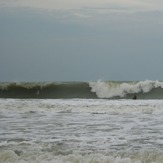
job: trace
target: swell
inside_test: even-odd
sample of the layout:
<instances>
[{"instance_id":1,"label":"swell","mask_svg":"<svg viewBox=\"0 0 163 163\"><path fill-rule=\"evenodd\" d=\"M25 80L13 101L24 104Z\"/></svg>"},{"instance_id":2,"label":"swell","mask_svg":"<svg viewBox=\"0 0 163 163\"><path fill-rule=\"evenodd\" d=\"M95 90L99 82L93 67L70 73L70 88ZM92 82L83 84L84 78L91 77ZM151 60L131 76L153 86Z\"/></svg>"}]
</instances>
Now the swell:
<instances>
[{"instance_id":1,"label":"swell","mask_svg":"<svg viewBox=\"0 0 163 163\"><path fill-rule=\"evenodd\" d=\"M163 82L146 80L147 81L131 82L110 81L106 81L84 82L60 82L46 83L42 82L38 83L39 82L31 83L22 83L0 83L0 98L22 98L45 99L69 99L74 98L93 99L97 98L112 99L131 99L135 96L135 94L138 99L163 99Z\"/></svg>"},{"instance_id":2,"label":"swell","mask_svg":"<svg viewBox=\"0 0 163 163\"><path fill-rule=\"evenodd\" d=\"M91 93L91 88L90 88L88 83L84 82L70 82L66 83L1 83L0 86L0 98L27 98L42 99L46 99L46 98L50 99L71 98L97 98L96 94L92 92Z\"/></svg>"}]
</instances>

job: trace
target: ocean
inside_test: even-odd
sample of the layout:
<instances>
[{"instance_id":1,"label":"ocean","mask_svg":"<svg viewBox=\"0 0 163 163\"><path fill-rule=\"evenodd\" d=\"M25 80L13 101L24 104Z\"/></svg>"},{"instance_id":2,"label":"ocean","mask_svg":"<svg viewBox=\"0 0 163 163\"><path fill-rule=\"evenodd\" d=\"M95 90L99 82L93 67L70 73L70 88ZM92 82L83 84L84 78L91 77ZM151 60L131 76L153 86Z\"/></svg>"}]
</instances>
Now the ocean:
<instances>
[{"instance_id":1,"label":"ocean","mask_svg":"<svg viewBox=\"0 0 163 163\"><path fill-rule=\"evenodd\" d=\"M163 82L146 80L147 81L105 81L83 82L39 82L27 83L29 82L0 83L0 162L13 163L90 163L163 163Z\"/></svg>"}]
</instances>

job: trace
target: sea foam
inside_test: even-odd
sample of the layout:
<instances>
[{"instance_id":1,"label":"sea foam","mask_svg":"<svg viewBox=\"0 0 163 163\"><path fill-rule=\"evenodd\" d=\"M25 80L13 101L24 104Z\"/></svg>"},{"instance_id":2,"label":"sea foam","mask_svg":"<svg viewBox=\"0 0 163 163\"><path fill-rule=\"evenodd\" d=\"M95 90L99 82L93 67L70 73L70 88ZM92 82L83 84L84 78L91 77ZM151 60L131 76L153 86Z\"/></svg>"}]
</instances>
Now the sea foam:
<instances>
[{"instance_id":1,"label":"sea foam","mask_svg":"<svg viewBox=\"0 0 163 163\"><path fill-rule=\"evenodd\" d=\"M163 88L163 82L147 80L146 81L134 82L114 82L108 81L110 82L105 82L98 80L100 81L94 82L90 82L89 85L92 88L91 91L96 93L96 95L100 98L110 98L118 96L120 97L124 97L129 94L144 93L150 92L152 89L157 88Z\"/></svg>"}]
</instances>

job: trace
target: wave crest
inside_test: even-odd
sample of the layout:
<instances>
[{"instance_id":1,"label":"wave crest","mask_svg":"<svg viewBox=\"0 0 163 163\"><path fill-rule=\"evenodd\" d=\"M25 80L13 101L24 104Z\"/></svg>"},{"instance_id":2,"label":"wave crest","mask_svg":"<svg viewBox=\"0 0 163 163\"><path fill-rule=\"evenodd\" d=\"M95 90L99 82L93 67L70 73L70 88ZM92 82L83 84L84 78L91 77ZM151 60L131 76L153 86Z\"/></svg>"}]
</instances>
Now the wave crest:
<instances>
[{"instance_id":1,"label":"wave crest","mask_svg":"<svg viewBox=\"0 0 163 163\"><path fill-rule=\"evenodd\" d=\"M129 94L146 93L150 92L152 89L157 88L163 88L163 82L158 81L154 81L148 80L136 82L115 82L111 81L105 82L98 80L100 81L94 82L90 82L89 85L91 87L91 91L95 93L100 98L107 98L120 97L124 97Z\"/></svg>"}]
</instances>

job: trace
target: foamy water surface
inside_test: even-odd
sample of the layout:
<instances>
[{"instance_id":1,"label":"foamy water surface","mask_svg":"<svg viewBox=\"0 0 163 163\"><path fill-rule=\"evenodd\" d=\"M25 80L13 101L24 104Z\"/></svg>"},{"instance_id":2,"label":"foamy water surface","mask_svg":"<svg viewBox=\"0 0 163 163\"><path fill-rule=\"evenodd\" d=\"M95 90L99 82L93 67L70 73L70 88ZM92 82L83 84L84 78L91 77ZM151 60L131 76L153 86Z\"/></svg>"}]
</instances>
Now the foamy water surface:
<instances>
[{"instance_id":1,"label":"foamy water surface","mask_svg":"<svg viewBox=\"0 0 163 163\"><path fill-rule=\"evenodd\" d=\"M14 99L0 99L0 162L53 162L60 163L64 162L71 163L101 163L105 162L112 163L163 163L163 100L99 100L82 99L56 100L42 100L30 99L26 100Z\"/></svg>"}]
</instances>

